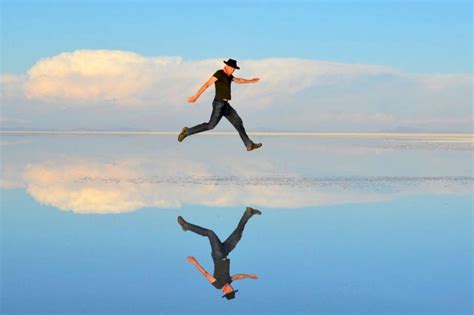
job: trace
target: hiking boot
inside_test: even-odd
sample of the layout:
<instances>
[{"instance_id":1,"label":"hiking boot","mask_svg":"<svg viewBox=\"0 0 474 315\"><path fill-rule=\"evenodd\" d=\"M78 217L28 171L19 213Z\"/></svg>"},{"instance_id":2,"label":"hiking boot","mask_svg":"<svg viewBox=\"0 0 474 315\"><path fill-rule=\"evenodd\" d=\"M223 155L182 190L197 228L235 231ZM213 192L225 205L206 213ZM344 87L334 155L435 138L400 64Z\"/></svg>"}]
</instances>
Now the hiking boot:
<instances>
[{"instance_id":1,"label":"hiking boot","mask_svg":"<svg viewBox=\"0 0 474 315\"><path fill-rule=\"evenodd\" d=\"M182 231L186 231L188 230L187 227L187 222L180 216L178 216L177 219L178 223L181 227L184 230Z\"/></svg>"},{"instance_id":2,"label":"hiking boot","mask_svg":"<svg viewBox=\"0 0 474 315\"><path fill-rule=\"evenodd\" d=\"M178 141L181 142L188 136L188 128L186 127L184 127L178 136Z\"/></svg>"},{"instance_id":3,"label":"hiking boot","mask_svg":"<svg viewBox=\"0 0 474 315\"><path fill-rule=\"evenodd\" d=\"M261 211L250 207L247 207L246 210L246 212L252 215L261 215L262 213Z\"/></svg>"},{"instance_id":4,"label":"hiking boot","mask_svg":"<svg viewBox=\"0 0 474 315\"><path fill-rule=\"evenodd\" d=\"M246 146L247 150L247 151L251 151L255 149L260 148L262 145L262 143L252 143Z\"/></svg>"}]
</instances>

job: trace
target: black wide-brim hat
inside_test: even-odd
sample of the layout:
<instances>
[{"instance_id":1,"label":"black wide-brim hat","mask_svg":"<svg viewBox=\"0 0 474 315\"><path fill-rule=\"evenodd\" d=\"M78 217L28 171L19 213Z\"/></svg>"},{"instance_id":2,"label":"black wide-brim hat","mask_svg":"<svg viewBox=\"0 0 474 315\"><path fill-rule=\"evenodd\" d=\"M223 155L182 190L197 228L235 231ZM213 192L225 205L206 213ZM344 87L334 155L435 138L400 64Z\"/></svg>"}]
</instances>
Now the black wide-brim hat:
<instances>
[{"instance_id":1,"label":"black wide-brim hat","mask_svg":"<svg viewBox=\"0 0 474 315\"><path fill-rule=\"evenodd\" d=\"M240 290L235 290L231 292L222 296L223 299L224 297L228 300L236 298L235 297L235 293L239 291Z\"/></svg>"},{"instance_id":2,"label":"black wide-brim hat","mask_svg":"<svg viewBox=\"0 0 474 315\"><path fill-rule=\"evenodd\" d=\"M227 65L231 67L236 69L240 69L237 65L237 61L233 59L229 59L226 61L224 60L223 62Z\"/></svg>"}]
</instances>

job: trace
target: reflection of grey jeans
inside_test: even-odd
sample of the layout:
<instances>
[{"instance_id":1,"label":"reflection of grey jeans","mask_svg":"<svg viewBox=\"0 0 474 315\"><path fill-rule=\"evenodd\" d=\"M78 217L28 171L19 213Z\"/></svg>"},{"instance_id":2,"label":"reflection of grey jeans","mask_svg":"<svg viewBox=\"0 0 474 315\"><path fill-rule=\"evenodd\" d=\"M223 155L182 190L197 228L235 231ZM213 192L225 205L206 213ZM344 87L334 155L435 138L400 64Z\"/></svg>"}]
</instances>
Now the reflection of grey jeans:
<instances>
[{"instance_id":1,"label":"reflection of grey jeans","mask_svg":"<svg viewBox=\"0 0 474 315\"><path fill-rule=\"evenodd\" d=\"M235 128L238 131L241 138L245 145L247 146L252 143L245 131L242 120L239 116L237 112L231 106L227 101L215 99L212 104L213 106L213 110L209 122L200 124L193 127L189 128L188 132L188 136L204 131L213 129L219 122L224 115L228 120Z\"/></svg>"},{"instance_id":2,"label":"reflection of grey jeans","mask_svg":"<svg viewBox=\"0 0 474 315\"><path fill-rule=\"evenodd\" d=\"M214 260L220 260L226 257L235 247L240 240L242 236L245 225L252 215L245 212L240 220L238 225L229 237L222 243L216 234L212 230L206 229L188 222L186 226L188 230L198 234L209 238L212 250L211 255Z\"/></svg>"}]
</instances>

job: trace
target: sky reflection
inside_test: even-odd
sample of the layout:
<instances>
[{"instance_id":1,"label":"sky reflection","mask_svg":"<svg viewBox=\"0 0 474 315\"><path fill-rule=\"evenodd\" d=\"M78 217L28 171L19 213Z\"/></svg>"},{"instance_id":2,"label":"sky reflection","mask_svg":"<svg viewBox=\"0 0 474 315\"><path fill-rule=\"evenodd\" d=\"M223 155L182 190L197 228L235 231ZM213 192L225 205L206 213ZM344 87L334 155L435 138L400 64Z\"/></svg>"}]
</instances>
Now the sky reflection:
<instances>
[{"instance_id":1,"label":"sky reflection","mask_svg":"<svg viewBox=\"0 0 474 315\"><path fill-rule=\"evenodd\" d=\"M57 137L39 136L21 140L16 143L9 139L5 148L2 183L3 188L23 188L38 202L64 210L79 213L114 213L135 211L145 208L182 208L184 204L223 207L254 205L269 208L297 208L339 204L375 202L423 194L468 195L473 193L473 185L471 157L472 142L437 140L352 139L298 138L264 138L266 146L263 150L249 154L228 137L200 137L179 145L170 137L78 137L71 136Z\"/></svg>"},{"instance_id":2,"label":"sky reflection","mask_svg":"<svg viewBox=\"0 0 474 315\"><path fill-rule=\"evenodd\" d=\"M349 139L262 137L264 148L250 154L241 146L238 137L198 137L178 145L174 137L52 136L21 137L9 136L2 143L1 254L2 314L326 314L472 314L472 236L473 210L472 143L411 141L388 139ZM206 239L183 232L175 220L177 216L212 229L221 237L232 231L247 205L264 212L245 231L241 241L231 255L233 273L255 273L260 279L236 282L234 287L239 290L236 300L228 301L186 262L186 256L194 256L207 270L212 270L209 243Z\"/></svg>"}]
</instances>

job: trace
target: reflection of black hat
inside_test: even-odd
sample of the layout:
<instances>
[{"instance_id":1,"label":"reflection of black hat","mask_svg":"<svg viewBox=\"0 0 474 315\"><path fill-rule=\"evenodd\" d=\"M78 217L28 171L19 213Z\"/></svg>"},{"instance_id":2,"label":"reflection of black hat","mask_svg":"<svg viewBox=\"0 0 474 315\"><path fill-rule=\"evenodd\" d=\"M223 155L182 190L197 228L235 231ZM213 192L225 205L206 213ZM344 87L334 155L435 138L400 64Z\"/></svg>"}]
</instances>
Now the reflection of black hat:
<instances>
[{"instance_id":1,"label":"reflection of black hat","mask_svg":"<svg viewBox=\"0 0 474 315\"><path fill-rule=\"evenodd\" d=\"M231 292L222 296L222 298L226 297L228 301L229 300L234 299L235 297L235 293L239 291L237 290L235 290Z\"/></svg>"},{"instance_id":2,"label":"reflection of black hat","mask_svg":"<svg viewBox=\"0 0 474 315\"><path fill-rule=\"evenodd\" d=\"M237 61L233 59L228 59L227 61L223 61L225 64L233 68L240 69L237 65Z\"/></svg>"}]
</instances>

